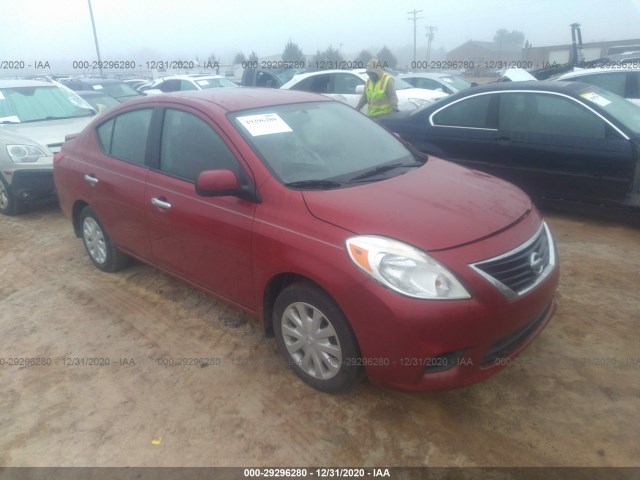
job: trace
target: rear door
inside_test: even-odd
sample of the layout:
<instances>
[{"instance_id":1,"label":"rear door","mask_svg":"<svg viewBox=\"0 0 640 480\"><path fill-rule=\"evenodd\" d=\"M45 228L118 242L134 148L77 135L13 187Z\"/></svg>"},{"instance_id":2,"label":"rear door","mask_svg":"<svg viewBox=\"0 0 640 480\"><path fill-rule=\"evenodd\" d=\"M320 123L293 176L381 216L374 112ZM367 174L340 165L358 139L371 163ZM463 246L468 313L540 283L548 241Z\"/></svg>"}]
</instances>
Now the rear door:
<instances>
[{"instance_id":1,"label":"rear door","mask_svg":"<svg viewBox=\"0 0 640 480\"><path fill-rule=\"evenodd\" d=\"M100 149L89 149L86 157L78 166L84 182L84 197L97 214L114 243L123 250L145 259L149 259L149 243L144 227L144 194L146 177L148 170L144 162L148 151L150 127L154 110L150 108L143 108L120 114L99 125L95 130Z\"/></svg>"},{"instance_id":2,"label":"rear door","mask_svg":"<svg viewBox=\"0 0 640 480\"><path fill-rule=\"evenodd\" d=\"M160 137L152 167L148 175L145 196L148 230L154 263L180 277L203 288L207 289L241 305L250 305L252 297L252 281L251 234L256 204L231 196L219 197L202 197L195 194L195 182L199 174L204 170L229 169L240 177L249 175L237 157L238 153L221 132L208 118L198 111L186 108L165 108Z\"/></svg>"}]
</instances>

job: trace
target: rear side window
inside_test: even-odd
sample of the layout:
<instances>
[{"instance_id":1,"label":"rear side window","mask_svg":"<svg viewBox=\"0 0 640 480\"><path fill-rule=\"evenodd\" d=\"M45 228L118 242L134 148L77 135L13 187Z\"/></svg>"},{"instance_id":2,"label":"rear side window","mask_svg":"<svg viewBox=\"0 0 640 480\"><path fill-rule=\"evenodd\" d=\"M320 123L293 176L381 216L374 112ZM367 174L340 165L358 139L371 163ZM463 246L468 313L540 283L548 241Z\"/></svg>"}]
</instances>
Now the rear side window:
<instances>
[{"instance_id":1,"label":"rear side window","mask_svg":"<svg viewBox=\"0 0 640 480\"><path fill-rule=\"evenodd\" d=\"M606 123L594 114L570 99L561 96L539 93L513 92L515 93L502 93L500 98L499 119L500 129L508 131L539 134L595 138L603 139L606 135Z\"/></svg>"},{"instance_id":2,"label":"rear side window","mask_svg":"<svg viewBox=\"0 0 640 480\"><path fill-rule=\"evenodd\" d=\"M626 88L625 90L627 73L622 71L618 72L612 72L593 74L583 75L567 80L571 80L585 83L600 87L622 97L626 97Z\"/></svg>"},{"instance_id":3,"label":"rear side window","mask_svg":"<svg viewBox=\"0 0 640 480\"><path fill-rule=\"evenodd\" d=\"M140 109L119 115L108 121L100 125L97 129L98 138L103 150L107 155L123 160L142 165L145 163L145 158L147 141L152 114L152 109Z\"/></svg>"},{"instance_id":4,"label":"rear side window","mask_svg":"<svg viewBox=\"0 0 640 480\"><path fill-rule=\"evenodd\" d=\"M239 175L240 167L235 157L217 133L206 123L195 115L182 111L168 108L165 112L162 134L160 158L160 170L171 175L195 182L202 171L220 169L230 170Z\"/></svg>"},{"instance_id":5,"label":"rear side window","mask_svg":"<svg viewBox=\"0 0 640 480\"><path fill-rule=\"evenodd\" d=\"M433 121L434 125L442 126L483 128L494 129L490 107L491 100L494 95L479 95L472 97L466 98L458 102L446 107L438 112L433 117Z\"/></svg>"}]
</instances>

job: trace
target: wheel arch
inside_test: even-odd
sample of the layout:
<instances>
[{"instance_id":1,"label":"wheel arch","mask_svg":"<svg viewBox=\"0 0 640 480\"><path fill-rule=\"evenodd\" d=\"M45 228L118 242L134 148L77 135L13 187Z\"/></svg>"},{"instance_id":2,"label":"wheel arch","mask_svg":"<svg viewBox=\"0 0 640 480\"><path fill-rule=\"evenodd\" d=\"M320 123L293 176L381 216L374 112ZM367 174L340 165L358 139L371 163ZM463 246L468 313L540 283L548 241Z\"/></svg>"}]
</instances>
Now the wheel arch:
<instances>
[{"instance_id":1,"label":"wheel arch","mask_svg":"<svg viewBox=\"0 0 640 480\"><path fill-rule=\"evenodd\" d=\"M81 226L79 221L81 212L89 204L82 200L76 200L72 208L72 223L74 231L76 237L80 238L82 233Z\"/></svg>"},{"instance_id":2,"label":"wheel arch","mask_svg":"<svg viewBox=\"0 0 640 480\"><path fill-rule=\"evenodd\" d=\"M349 328L353 331L353 329L348 318L334 296L325 288L322 285L310 278L301 274L290 272L283 272L272 277L265 287L263 295L262 311L264 331L267 337L274 337L273 324L273 310L276 299L283 290L290 285L296 283L305 283L314 287L320 290L332 299L333 301L343 313L349 324Z\"/></svg>"}]
</instances>

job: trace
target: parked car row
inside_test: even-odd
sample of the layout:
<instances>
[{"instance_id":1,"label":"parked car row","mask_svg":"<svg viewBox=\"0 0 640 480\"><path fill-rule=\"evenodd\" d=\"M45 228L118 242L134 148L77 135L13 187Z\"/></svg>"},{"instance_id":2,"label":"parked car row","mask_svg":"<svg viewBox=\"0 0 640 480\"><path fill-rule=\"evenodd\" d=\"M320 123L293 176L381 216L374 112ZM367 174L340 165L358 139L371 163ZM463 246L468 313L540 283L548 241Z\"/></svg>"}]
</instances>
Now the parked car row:
<instances>
[{"instance_id":1,"label":"parked car row","mask_svg":"<svg viewBox=\"0 0 640 480\"><path fill-rule=\"evenodd\" d=\"M358 72L350 70L329 70L297 74L279 88L287 90L295 90L319 93L348 104L355 108L364 91L367 75L363 72ZM410 84L399 78L395 78L395 87L398 98L398 107L400 111L415 110L430 104L439 99L447 96L446 93L425 89L415 88ZM366 107L362 110L366 112Z\"/></svg>"},{"instance_id":2,"label":"parked car row","mask_svg":"<svg viewBox=\"0 0 640 480\"><path fill-rule=\"evenodd\" d=\"M295 374L312 387L327 392L344 391L365 375L374 383L410 391L450 388L478 382L498 372L542 331L554 313L559 270L553 236L536 207L522 189L479 170L509 179L535 197L640 206L639 144L640 107L596 86L573 82L513 82L463 88L452 94L396 84L405 111L374 121L346 106L361 95L366 80L362 72L338 71L296 74L279 89L224 88L223 77L183 76L163 79L155 84L172 95L141 95L96 115L96 111L68 88L52 83L0 83L1 184L0 212L12 214L33 197L52 194L51 166L60 205L96 268L110 273L125 267L134 257L261 317L265 333L274 335L280 351ZM30 123L49 127L33 129L32 137L60 125L59 141L29 139ZM474 167L468 169L437 157Z\"/></svg>"}]
</instances>

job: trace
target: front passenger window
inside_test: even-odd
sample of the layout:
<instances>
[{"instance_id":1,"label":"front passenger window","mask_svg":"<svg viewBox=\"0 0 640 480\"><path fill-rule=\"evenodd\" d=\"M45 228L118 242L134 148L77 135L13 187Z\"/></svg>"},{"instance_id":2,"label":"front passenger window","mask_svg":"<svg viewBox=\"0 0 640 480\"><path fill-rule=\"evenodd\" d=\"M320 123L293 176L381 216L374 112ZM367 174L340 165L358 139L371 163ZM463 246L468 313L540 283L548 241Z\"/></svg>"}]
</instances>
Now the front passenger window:
<instances>
[{"instance_id":1,"label":"front passenger window","mask_svg":"<svg viewBox=\"0 0 640 480\"><path fill-rule=\"evenodd\" d=\"M220 169L229 169L239 176L240 166L235 157L217 133L205 121L190 113L173 109L167 109L165 113L162 131L160 158L160 170L171 175L190 181L195 182L202 171Z\"/></svg>"}]
</instances>

